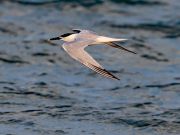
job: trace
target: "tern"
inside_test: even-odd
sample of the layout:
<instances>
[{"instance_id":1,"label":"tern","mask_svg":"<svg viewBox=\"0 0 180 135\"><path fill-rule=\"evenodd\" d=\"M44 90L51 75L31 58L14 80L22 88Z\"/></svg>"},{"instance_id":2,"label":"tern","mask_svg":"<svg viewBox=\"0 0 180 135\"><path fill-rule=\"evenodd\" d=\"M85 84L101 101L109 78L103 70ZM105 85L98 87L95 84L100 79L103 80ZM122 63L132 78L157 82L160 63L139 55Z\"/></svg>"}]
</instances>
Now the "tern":
<instances>
[{"instance_id":1,"label":"tern","mask_svg":"<svg viewBox=\"0 0 180 135\"><path fill-rule=\"evenodd\" d=\"M67 53L74 59L78 61L92 70L106 77L117 80L121 80L108 71L102 66L89 54L85 51L85 47L92 45L103 44L126 51L131 53L136 54L136 53L121 46L115 43L116 42L124 41L128 39L114 38L112 38L104 36L99 35L92 31L86 30L77 29L73 29L72 32L64 34L54 38L49 39L52 40L63 40L64 42L64 44L62 46Z\"/></svg>"}]
</instances>

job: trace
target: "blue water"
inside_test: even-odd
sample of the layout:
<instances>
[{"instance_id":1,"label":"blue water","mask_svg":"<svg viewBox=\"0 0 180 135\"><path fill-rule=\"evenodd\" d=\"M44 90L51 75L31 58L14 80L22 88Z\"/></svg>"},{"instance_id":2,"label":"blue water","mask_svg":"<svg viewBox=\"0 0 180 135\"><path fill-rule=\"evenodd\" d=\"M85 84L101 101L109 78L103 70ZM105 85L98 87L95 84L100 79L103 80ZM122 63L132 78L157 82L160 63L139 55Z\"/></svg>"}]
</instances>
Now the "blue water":
<instances>
[{"instance_id":1,"label":"blue water","mask_svg":"<svg viewBox=\"0 0 180 135\"><path fill-rule=\"evenodd\" d=\"M2 0L0 3L0 134L5 135L67 135L140 135L178 135L180 132L180 44L180 23L179 19L180 7L179 0L109 0L105 1L101 0L84 1L36 0ZM103 77L86 68L68 56L61 46L63 42L59 41L55 42L50 42L46 39L71 31L72 28L90 29L100 34L115 37L129 38L123 45L139 54L135 55L106 46L98 46L88 47L87 51L95 57L103 66L121 79L120 81L111 80Z\"/></svg>"}]
</instances>

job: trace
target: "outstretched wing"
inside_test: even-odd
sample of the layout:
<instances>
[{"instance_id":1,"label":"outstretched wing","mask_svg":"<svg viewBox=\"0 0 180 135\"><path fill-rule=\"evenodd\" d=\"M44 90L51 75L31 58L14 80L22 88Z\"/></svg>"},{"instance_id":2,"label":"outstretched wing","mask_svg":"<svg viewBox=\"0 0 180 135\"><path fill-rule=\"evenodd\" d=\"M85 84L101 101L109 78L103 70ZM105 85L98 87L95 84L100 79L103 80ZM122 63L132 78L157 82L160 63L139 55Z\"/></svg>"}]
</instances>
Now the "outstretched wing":
<instances>
[{"instance_id":1,"label":"outstretched wing","mask_svg":"<svg viewBox=\"0 0 180 135\"><path fill-rule=\"evenodd\" d=\"M109 45L109 46L123 50L131 53L136 54L136 52L134 52L125 48L126 47L123 47L113 42L106 42L105 44Z\"/></svg>"},{"instance_id":2,"label":"outstretched wing","mask_svg":"<svg viewBox=\"0 0 180 135\"><path fill-rule=\"evenodd\" d=\"M84 50L85 47L93 43L94 42L89 40L87 41L76 41L65 43L64 42L63 47L70 56L83 64L89 68L102 75L106 77L108 77L114 79L119 80L119 79L106 70L94 59Z\"/></svg>"}]
</instances>

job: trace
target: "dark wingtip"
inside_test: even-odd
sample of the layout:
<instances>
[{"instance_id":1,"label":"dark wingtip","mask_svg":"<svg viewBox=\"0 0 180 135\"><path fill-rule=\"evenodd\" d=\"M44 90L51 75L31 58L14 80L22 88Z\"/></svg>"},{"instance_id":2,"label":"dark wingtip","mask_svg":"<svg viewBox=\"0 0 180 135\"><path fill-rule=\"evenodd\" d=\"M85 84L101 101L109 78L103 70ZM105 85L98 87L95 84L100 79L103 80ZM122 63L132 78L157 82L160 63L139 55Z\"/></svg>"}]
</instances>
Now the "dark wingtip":
<instances>
[{"instance_id":1,"label":"dark wingtip","mask_svg":"<svg viewBox=\"0 0 180 135\"><path fill-rule=\"evenodd\" d=\"M50 39L48 40L60 40L62 38L58 37L55 37Z\"/></svg>"},{"instance_id":2,"label":"dark wingtip","mask_svg":"<svg viewBox=\"0 0 180 135\"><path fill-rule=\"evenodd\" d=\"M114 76L113 75L113 79L117 80L121 80L120 79Z\"/></svg>"},{"instance_id":3,"label":"dark wingtip","mask_svg":"<svg viewBox=\"0 0 180 135\"><path fill-rule=\"evenodd\" d=\"M130 50L131 53L136 54L137 54L137 52L131 51Z\"/></svg>"},{"instance_id":4,"label":"dark wingtip","mask_svg":"<svg viewBox=\"0 0 180 135\"><path fill-rule=\"evenodd\" d=\"M131 53L136 54L138 53L135 52L130 50L125 48L125 47L119 45L113 42L108 42L110 43L104 43L106 44L116 48L118 48Z\"/></svg>"}]
</instances>

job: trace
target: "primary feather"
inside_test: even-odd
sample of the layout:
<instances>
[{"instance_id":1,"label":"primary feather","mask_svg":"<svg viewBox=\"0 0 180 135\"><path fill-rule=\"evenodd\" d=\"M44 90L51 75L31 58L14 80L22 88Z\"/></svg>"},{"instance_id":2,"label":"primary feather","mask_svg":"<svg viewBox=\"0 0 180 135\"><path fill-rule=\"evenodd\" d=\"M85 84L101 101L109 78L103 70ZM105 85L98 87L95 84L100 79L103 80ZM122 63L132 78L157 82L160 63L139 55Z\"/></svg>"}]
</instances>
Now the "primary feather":
<instances>
[{"instance_id":1,"label":"primary feather","mask_svg":"<svg viewBox=\"0 0 180 135\"><path fill-rule=\"evenodd\" d=\"M106 77L109 77L110 78L119 80L120 79L116 77L106 70L93 58L84 50L85 47L94 42L92 41L73 41L75 42L65 43L64 42L63 47L70 56L76 60L80 62L84 65L98 73Z\"/></svg>"}]
</instances>

